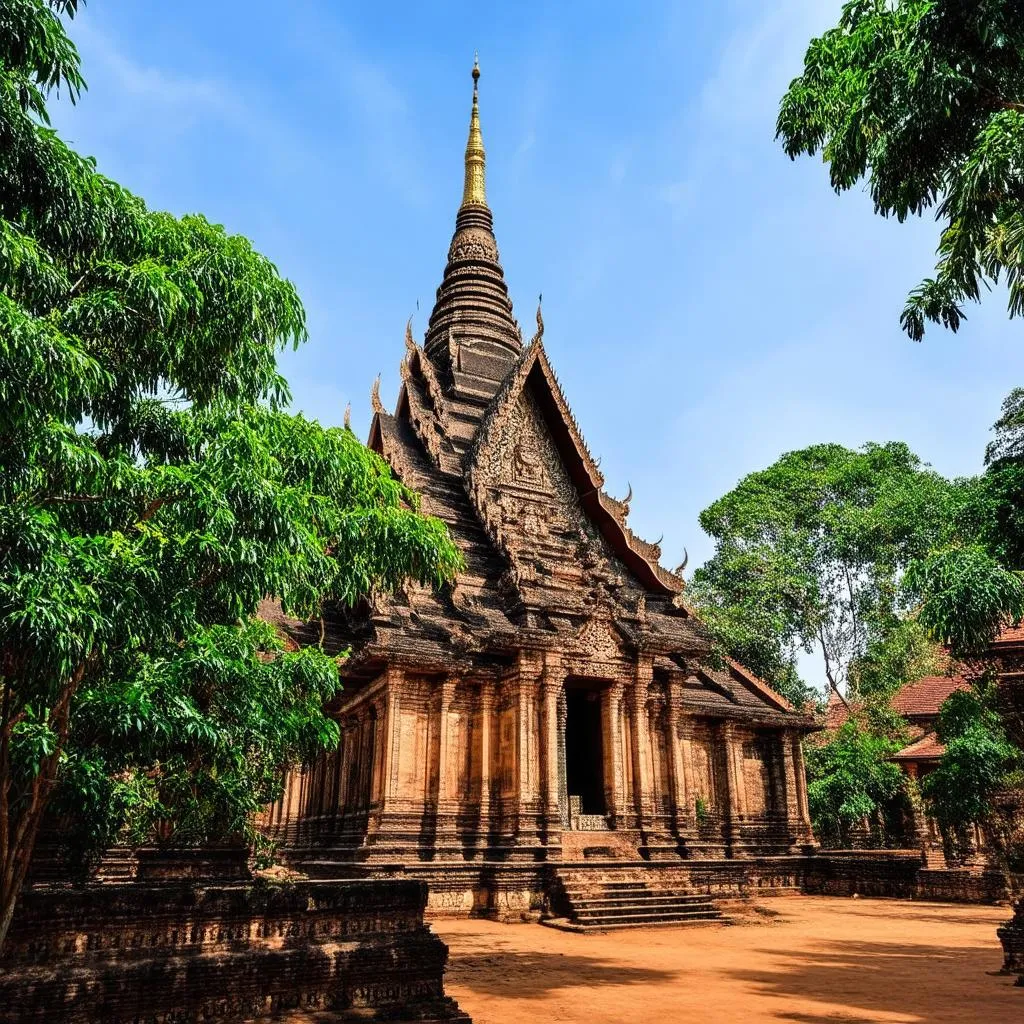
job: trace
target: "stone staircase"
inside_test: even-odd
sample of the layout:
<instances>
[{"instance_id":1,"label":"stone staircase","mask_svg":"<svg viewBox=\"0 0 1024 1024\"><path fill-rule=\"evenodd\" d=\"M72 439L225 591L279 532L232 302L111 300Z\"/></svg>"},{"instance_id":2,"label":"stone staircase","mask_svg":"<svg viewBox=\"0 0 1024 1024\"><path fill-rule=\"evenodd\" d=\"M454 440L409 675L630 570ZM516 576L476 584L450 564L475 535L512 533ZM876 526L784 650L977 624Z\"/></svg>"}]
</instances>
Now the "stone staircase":
<instances>
[{"instance_id":1,"label":"stone staircase","mask_svg":"<svg viewBox=\"0 0 1024 1024\"><path fill-rule=\"evenodd\" d=\"M596 873L572 871L557 871L550 893L550 914L541 921L548 926L580 932L594 932L614 929L716 923L728 923L711 895L689 892L681 888L651 884L648 880L601 876Z\"/></svg>"}]
</instances>

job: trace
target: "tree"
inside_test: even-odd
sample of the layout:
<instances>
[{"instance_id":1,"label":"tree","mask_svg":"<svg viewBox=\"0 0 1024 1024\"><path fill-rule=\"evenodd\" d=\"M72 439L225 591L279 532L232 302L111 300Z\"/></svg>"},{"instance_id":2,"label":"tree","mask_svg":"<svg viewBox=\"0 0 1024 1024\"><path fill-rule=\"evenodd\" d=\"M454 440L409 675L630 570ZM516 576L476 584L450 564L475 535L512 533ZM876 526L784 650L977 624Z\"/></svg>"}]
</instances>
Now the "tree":
<instances>
[{"instance_id":1,"label":"tree","mask_svg":"<svg viewBox=\"0 0 1024 1024\"><path fill-rule=\"evenodd\" d=\"M59 87L75 98L82 87L78 56L61 19L76 14L75 0L0 0L0 947L4 940L44 816L56 791L65 806L88 807L93 828L80 841L100 842L128 818L141 830L162 819L180 842L203 842L245 835L250 810L274 794L283 765L337 742L337 730L321 708L338 687L337 661L319 649L290 652L254 616L260 599L272 594L297 615L316 616L325 601L349 603L413 579L441 586L460 561L441 522L418 515L415 497L346 429L327 429L287 412L288 388L275 366L279 348L305 339L304 314L294 288L246 241L195 215L179 219L153 211L66 146L47 125L46 98Z\"/></svg>"},{"instance_id":2,"label":"tree","mask_svg":"<svg viewBox=\"0 0 1024 1024\"><path fill-rule=\"evenodd\" d=\"M807 747L808 799L815 832L826 846L845 847L850 845L852 827L867 819L878 818L886 805L900 794L905 784L904 775L890 757L900 749L901 741L890 720L883 728L863 712L849 719L826 743Z\"/></svg>"},{"instance_id":3,"label":"tree","mask_svg":"<svg viewBox=\"0 0 1024 1024\"><path fill-rule=\"evenodd\" d=\"M996 798L1024 768L1024 753L1008 740L997 706L996 686L983 677L972 689L955 692L943 703L937 725L937 735L946 748L938 765L922 782L922 792L929 802L929 809L947 835L956 835L975 824L980 825L1008 880L1012 879L1009 860L1013 854L1014 824L1011 817L1001 813Z\"/></svg>"},{"instance_id":4,"label":"tree","mask_svg":"<svg viewBox=\"0 0 1024 1024\"><path fill-rule=\"evenodd\" d=\"M694 574L690 597L729 653L781 688L793 691L797 651L819 651L830 689L841 695L846 684L857 685L862 677L877 680L883 663L891 668L900 657L909 666L932 652L906 622L900 579L907 566L930 551L949 534L962 491L926 467L904 444L893 443L852 450L831 443L786 454L765 470L751 474L701 514L701 526L717 541L714 556Z\"/></svg>"},{"instance_id":5,"label":"tree","mask_svg":"<svg viewBox=\"0 0 1024 1024\"><path fill-rule=\"evenodd\" d=\"M781 103L776 132L790 158L821 152L837 194L865 179L877 213L903 220L933 208L941 226L936 273L911 292L902 315L903 326L913 340L922 340L927 320L957 330L964 318L963 304L980 299L981 289L1006 279L1011 317L1024 311L1024 164L1019 157L1024 145L1024 8L1015 0L852 0L844 4L838 26L808 44L803 73L792 82Z\"/></svg>"},{"instance_id":6,"label":"tree","mask_svg":"<svg viewBox=\"0 0 1024 1024\"><path fill-rule=\"evenodd\" d=\"M1006 623L1024 620L1024 396L1023 389L1014 389L1003 403L1002 414L994 426L995 437L985 450L985 472L962 491L966 497L957 510L958 523L948 542L911 565L903 582L906 599L918 606L918 620L958 658L974 659L983 653Z\"/></svg>"}]
</instances>

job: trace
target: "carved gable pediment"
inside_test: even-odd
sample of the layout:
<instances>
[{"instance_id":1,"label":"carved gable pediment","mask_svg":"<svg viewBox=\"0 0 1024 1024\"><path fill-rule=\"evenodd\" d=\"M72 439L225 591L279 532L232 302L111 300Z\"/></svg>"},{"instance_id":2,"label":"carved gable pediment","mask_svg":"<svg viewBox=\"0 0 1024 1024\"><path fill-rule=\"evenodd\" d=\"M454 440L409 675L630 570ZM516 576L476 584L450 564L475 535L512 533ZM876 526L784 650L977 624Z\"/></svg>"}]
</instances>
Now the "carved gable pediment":
<instances>
[{"instance_id":1,"label":"carved gable pediment","mask_svg":"<svg viewBox=\"0 0 1024 1024\"><path fill-rule=\"evenodd\" d=\"M622 658L624 654L619 636L611 622L606 619L592 618L586 621L576 636L576 642L582 655L601 661L613 661Z\"/></svg>"}]
</instances>

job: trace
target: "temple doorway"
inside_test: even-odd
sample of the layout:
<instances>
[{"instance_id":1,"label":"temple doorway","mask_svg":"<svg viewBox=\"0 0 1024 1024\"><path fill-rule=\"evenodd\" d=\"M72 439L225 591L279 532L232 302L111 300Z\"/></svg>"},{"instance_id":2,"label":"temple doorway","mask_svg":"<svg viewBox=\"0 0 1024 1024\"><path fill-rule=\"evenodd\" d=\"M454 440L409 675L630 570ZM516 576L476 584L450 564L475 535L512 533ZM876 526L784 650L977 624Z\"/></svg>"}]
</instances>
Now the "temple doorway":
<instances>
[{"instance_id":1,"label":"temple doorway","mask_svg":"<svg viewBox=\"0 0 1024 1024\"><path fill-rule=\"evenodd\" d=\"M566 779L570 815L574 822L581 817L604 817L606 813L601 703L601 690L566 687L565 757ZM583 827L588 823L584 821L572 827Z\"/></svg>"}]
</instances>

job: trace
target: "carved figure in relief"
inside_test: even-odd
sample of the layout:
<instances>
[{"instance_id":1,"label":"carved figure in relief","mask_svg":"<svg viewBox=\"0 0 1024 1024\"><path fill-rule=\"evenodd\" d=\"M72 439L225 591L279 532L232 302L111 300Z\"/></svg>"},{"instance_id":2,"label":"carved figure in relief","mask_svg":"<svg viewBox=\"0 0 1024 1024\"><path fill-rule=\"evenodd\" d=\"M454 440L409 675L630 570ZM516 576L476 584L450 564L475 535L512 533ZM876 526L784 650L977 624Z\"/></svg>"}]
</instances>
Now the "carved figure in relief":
<instances>
[{"instance_id":1,"label":"carved figure in relief","mask_svg":"<svg viewBox=\"0 0 1024 1024\"><path fill-rule=\"evenodd\" d=\"M542 482L542 464L540 459L525 439L520 439L513 449L513 471L515 480L531 483Z\"/></svg>"}]
</instances>

